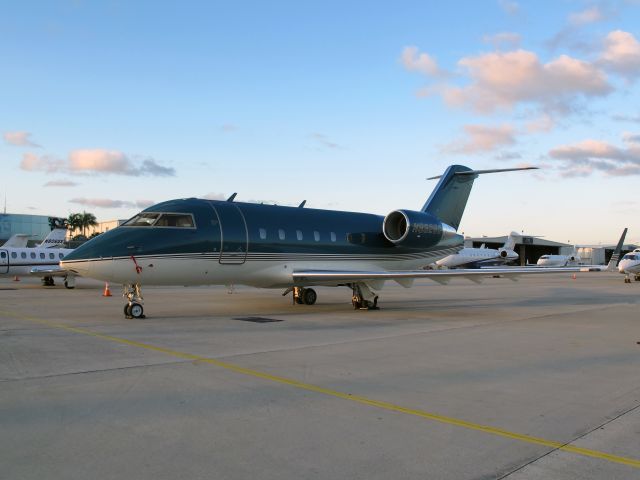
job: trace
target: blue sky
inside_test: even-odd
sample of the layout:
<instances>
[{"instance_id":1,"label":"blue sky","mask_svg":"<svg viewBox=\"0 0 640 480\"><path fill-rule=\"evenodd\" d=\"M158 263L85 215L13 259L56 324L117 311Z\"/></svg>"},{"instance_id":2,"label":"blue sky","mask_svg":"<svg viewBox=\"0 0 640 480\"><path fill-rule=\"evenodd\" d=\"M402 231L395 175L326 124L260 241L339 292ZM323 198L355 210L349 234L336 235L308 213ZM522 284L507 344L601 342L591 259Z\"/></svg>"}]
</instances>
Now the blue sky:
<instances>
[{"instance_id":1,"label":"blue sky","mask_svg":"<svg viewBox=\"0 0 640 480\"><path fill-rule=\"evenodd\" d=\"M309 207L388 213L395 208L419 209L435 184L424 178L441 173L451 163L478 168L540 165L540 173L514 173L477 179L460 229L470 235L501 235L513 230L579 243L615 242L624 226L630 227L631 240L639 241L637 186L640 174L640 1L601 2L492 0L459 2L171 2L78 1L4 2L0 19L0 134L1 193L6 192L8 212L64 215L86 209L102 220L128 217L151 202L190 196L222 198L238 191L238 200L296 204L305 198Z\"/></svg>"}]
</instances>

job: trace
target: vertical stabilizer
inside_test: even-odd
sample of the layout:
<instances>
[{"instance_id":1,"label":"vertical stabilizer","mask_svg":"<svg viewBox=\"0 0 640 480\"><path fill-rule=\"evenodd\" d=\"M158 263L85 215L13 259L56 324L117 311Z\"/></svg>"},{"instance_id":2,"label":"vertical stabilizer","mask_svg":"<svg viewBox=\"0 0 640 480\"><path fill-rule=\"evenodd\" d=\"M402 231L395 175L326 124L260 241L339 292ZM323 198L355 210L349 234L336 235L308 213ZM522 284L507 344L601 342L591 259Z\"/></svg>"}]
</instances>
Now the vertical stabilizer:
<instances>
[{"instance_id":1,"label":"vertical stabilizer","mask_svg":"<svg viewBox=\"0 0 640 480\"><path fill-rule=\"evenodd\" d=\"M518 232L512 231L509 235L503 247L504 250L513 250L515 246L517 240L516 240L520 235Z\"/></svg>"},{"instance_id":2,"label":"vertical stabilizer","mask_svg":"<svg viewBox=\"0 0 640 480\"><path fill-rule=\"evenodd\" d=\"M460 165L450 165L440 179L436 187L421 210L435 216L443 222L457 230L460 224L473 183L477 175L472 174L456 175L459 172L473 172L470 168Z\"/></svg>"},{"instance_id":3,"label":"vertical stabilizer","mask_svg":"<svg viewBox=\"0 0 640 480\"><path fill-rule=\"evenodd\" d=\"M625 228L623 231L621 236L617 245L607 266L607 271L615 271L620 258L621 251L624 244L624 242L628 228Z\"/></svg>"}]
</instances>

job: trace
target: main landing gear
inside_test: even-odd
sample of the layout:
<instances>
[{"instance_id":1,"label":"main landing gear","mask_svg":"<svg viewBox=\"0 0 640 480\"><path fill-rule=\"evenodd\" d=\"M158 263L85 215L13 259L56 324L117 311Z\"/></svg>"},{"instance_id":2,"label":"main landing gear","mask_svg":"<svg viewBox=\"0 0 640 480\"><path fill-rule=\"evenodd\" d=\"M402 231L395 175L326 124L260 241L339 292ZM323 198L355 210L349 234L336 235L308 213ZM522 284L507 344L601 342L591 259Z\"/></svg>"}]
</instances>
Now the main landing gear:
<instances>
[{"instance_id":1,"label":"main landing gear","mask_svg":"<svg viewBox=\"0 0 640 480\"><path fill-rule=\"evenodd\" d=\"M371 290L367 284L363 283L346 284L352 291L352 304L355 310L378 310L378 296ZM317 297L316 291L311 288L301 287L289 287L281 294L284 296L291 292L292 294L292 300L294 304L299 304L312 305L316 303Z\"/></svg>"},{"instance_id":2,"label":"main landing gear","mask_svg":"<svg viewBox=\"0 0 640 480\"><path fill-rule=\"evenodd\" d=\"M625 283L631 283L631 279L630 277L631 275L627 273L624 280ZM640 275L636 274L634 275L634 279L636 282L640 281Z\"/></svg>"},{"instance_id":3,"label":"main landing gear","mask_svg":"<svg viewBox=\"0 0 640 480\"><path fill-rule=\"evenodd\" d=\"M124 287L123 296L127 299L128 303L124 307L124 312L125 318L131 319L132 318L145 318L143 306L143 298L141 292L141 288L139 284L126 284Z\"/></svg>"},{"instance_id":4,"label":"main landing gear","mask_svg":"<svg viewBox=\"0 0 640 480\"><path fill-rule=\"evenodd\" d=\"M50 276L46 276L42 278L42 282L43 286L55 286L54 278Z\"/></svg>"},{"instance_id":5,"label":"main landing gear","mask_svg":"<svg viewBox=\"0 0 640 480\"><path fill-rule=\"evenodd\" d=\"M299 304L312 305L316 303L317 298L317 294L314 289L309 288L297 287L291 287L284 291L283 296L287 295L291 291L293 295L293 299L294 304Z\"/></svg>"},{"instance_id":6,"label":"main landing gear","mask_svg":"<svg viewBox=\"0 0 640 480\"><path fill-rule=\"evenodd\" d=\"M379 308L377 305L378 297L366 284L360 283L357 283L349 285L352 289L352 304L355 310L378 310Z\"/></svg>"}]
</instances>

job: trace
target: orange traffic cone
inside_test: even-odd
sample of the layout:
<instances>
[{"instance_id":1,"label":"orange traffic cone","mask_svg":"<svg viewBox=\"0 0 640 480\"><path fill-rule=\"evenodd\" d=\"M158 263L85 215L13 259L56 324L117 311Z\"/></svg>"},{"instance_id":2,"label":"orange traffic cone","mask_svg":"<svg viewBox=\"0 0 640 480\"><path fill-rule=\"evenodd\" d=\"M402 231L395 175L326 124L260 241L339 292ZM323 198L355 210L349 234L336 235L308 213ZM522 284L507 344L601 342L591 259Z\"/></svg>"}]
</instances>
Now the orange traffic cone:
<instances>
[{"instance_id":1,"label":"orange traffic cone","mask_svg":"<svg viewBox=\"0 0 640 480\"><path fill-rule=\"evenodd\" d=\"M112 295L110 291L108 281L106 284L105 282L105 287L103 295L105 297L111 297Z\"/></svg>"},{"instance_id":2,"label":"orange traffic cone","mask_svg":"<svg viewBox=\"0 0 640 480\"><path fill-rule=\"evenodd\" d=\"M15 282L19 282L20 280L18 276L16 275L13 280Z\"/></svg>"}]
</instances>

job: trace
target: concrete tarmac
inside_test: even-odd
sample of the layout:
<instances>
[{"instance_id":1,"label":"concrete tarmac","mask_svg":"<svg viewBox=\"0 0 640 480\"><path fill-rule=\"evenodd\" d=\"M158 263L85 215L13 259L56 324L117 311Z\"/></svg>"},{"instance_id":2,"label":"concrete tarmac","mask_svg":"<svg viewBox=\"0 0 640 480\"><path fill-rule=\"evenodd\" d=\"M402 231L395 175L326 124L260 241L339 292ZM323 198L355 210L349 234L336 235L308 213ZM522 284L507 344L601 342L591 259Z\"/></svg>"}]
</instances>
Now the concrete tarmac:
<instances>
[{"instance_id":1,"label":"concrete tarmac","mask_svg":"<svg viewBox=\"0 0 640 480\"><path fill-rule=\"evenodd\" d=\"M102 297L102 283L80 278L75 290L41 287L37 279L0 279L0 478L13 479L325 479L640 479L640 283L624 284L622 274L593 273L534 276L515 281L489 278L481 286L459 279L446 286L424 281L407 290L390 281L380 293L380 311L353 311L347 288L319 288L316 306L294 305L278 291L237 287L232 295L223 287L143 287L147 319L125 320L119 289L113 289L113 297ZM260 317L265 323L247 322L246 317Z\"/></svg>"}]
</instances>

